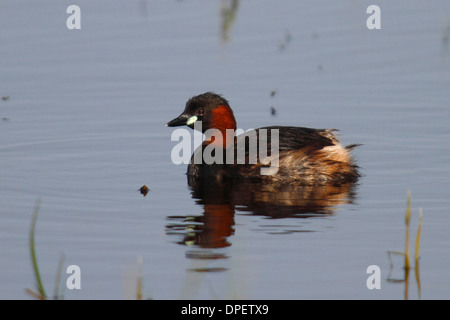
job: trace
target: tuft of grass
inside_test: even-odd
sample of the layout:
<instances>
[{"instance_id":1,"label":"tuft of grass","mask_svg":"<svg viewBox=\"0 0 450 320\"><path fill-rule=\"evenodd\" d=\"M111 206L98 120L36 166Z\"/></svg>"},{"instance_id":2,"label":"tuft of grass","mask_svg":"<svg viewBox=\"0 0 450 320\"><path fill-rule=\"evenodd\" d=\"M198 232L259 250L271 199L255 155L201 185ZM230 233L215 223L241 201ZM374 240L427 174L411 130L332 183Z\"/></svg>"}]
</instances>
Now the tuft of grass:
<instances>
[{"instance_id":1,"label":"tuft of grass","mask_svg":"<svg viewBox=\"0 0 450 320\"><path fill-rule=\"evenodd\" d=\"M49 299L47 295L41 278L36 251L35 238L37 220L41 201L39 198L35 205L31 221L29 236L29 246L33 271L35 280L36 289L34 290L27 288L24 291L35 299L44 300ZM54 300L60 300L64 298L63 292L64 284L61 280L62 276L65 257L63 253L62 253L58 264L55 281L53 297ZM142 256L138 256L137 261L138 273L136 281L137 281L136 290L136 300L143 300L143 282L142 269L143 261Z\"/></svg>"},{"instance_id":2,"label":"tuft of grass","mask_svg":"<svg viewBox=\"0 0 450 320\"><path fill-rule=\"evenodd\" d=\"M391 257L391 254L395 254L404 256L405 261L404 270L404 279L392 279L389 272L388 281L393 282L405 282L405 299L408 300L408 285L409 273L411 268L410 263L409 249L410 233L411 211L411 195L408 191L407 204L405 215L405 223L406 227L405 240L405 252L388 251L388 255L391 265L391 270L392 272L393 265ZM422 208L419 211L419 222L415 242L415 255L414 257L415 263L414 267L415 271L415 275L418 289L419 299L420 297L421 287L420 287L419 264L419 252L421 236L422 225L423 215Z\"/></svg>"},{"instance_id":3,"label":"tuft of grass","mask_svg":"<svg viewBox=\"0 0 450 320\"><path fill-rule=\"evenodd\" d=\"M35 238L35 234L37 221L41 200L37 199L34 209L33 213L30 227L29 240L29 246L33 271L35 280L36 291L27 288L26 292L33 297L40 300L44 300L48 299L41 277L38 262L36 251ZM53 297L55 300L63 298L63 294L60 294L61 280L62 276L62 272L64 261L64 254L62 254L58 265L56 277Z\"/></svg>"}]
</instances>

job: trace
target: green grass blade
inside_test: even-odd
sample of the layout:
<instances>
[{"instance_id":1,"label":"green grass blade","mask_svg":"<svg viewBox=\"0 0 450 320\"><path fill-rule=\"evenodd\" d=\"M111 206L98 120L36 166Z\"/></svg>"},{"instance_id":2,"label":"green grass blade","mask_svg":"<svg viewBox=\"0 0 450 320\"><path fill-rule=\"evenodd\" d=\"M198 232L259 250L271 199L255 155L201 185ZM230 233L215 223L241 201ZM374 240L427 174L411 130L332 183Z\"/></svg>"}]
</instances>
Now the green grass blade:
<instances>
[{"instance_id":1,"label":"green grass blade","mask_svg":"<svg viewBox=\"0 0 450 320\"><path fill-rule=\"evenodd\" d=\"M39 293L43 299L47 299L47 297L41 278L39 270L38 265L35 246L35 231L36 225L39 209L40 203L40 199L37 199L32 218L29 237L29 244L32 263L33 268L36 282L37 289Z\"/></svg>"},{"instance_id":2,"label":"green grass blade","mask_svg":"<svg viewBox=\"0 0 450 320\"><path fill-rule=\"evenodd\" d=\"M411 209L411 195L408 191L407 208L405 214L406 233L405 238L405 269L409 269L410 265L409 260L409 231L410 227Z\"/></svg>"},{"instance_id":3,"label":"green grass blade","mask_svg":"<svg viewBox=\"0 0 450 320\"><path fill-rule=\"evenodd\" d=\"M142 293L143 287L142 270L143 260L142 256L139 255L137 259L138 273L137 279L136 294L136 299L138 300L142 300L143 296Z\"/></svg>"},{"instance_id":4,"label":"green grass blade","mask_svg":"<svg viewBox=\"0 0 450 320\"><path fill-rule=\"evenodd\" d=\"M411 211L411 194L412 193L408 192L407 199L407 207L405 215L405 223L408 227L410 225Z\"/></svg>"},{"instance_id":5,"label":"green grass blade","mask_svg":"<svg viewBox=\"0 0 450 320\"><path fill-rule=\"evenodd\" d=\"M62 272L64 264L65 257L64 254L61 254L60 259L58 264L57 273L55 281L54 292L54 300L63 299L63 294L60 294L61 280L62 276Z\"/></svg>"},{"instance_id":6,"label":"green grass blade","mask_svg":"<svg viewBox=\"0 0 450 320\"><path fill-rule=\"evenodd\" d=\"M419 216L419 223L416 236L415 249L415 260L417 261L419 258L419 252L421 236L422 223L423 215L422 209L420 209Z\"/></svg>"},{"instance_id":7,"label":"green grass blade","mask_svg":"<svg viewBox=\"0 0 450 320\"><path fill-rule=\"evenodd\" d=\"M420 300L421 298L421 288L419 270L419 251L421 235L422 223L422 218L423 214L422 209L420 209L419 214L419 223L416 236L415 251L415 273L418 291L418 296Z\"/></svg>"}]
</instances>

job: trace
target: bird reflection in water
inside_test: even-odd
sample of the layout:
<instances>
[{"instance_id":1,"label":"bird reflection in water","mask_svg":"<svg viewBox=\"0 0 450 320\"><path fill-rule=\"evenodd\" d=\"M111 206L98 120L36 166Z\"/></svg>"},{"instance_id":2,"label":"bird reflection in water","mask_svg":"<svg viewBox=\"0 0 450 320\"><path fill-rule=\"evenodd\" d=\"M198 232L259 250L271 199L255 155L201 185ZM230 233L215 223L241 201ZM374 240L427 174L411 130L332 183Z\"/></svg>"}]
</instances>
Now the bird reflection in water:
<instances>
[{"instance_id":1,"label":"bird reflection in water","mask_svg":"<svg viewBox=\"0 0 450 320\"><path fill-rule=\"evenodd\" d=\"M339 205L353 203L355 196L355 184L351 183L339 186L333 186L329 185L312 187L308 186L284 185L248 180L230 180L220 181L205 178L197 179L188 175L188 182L192 195L198 205L203 206L203 214L196 216L169 216L168 219L176 223L167 224L167 234L182 235L182 239L176 243L203 248L221 248L230 246L229 237L234 234L235 212L240 212L274 219L289 218L307 218L333 214ZM223 257L212 255L213 259Z\"/></svg>"}]
</instances>

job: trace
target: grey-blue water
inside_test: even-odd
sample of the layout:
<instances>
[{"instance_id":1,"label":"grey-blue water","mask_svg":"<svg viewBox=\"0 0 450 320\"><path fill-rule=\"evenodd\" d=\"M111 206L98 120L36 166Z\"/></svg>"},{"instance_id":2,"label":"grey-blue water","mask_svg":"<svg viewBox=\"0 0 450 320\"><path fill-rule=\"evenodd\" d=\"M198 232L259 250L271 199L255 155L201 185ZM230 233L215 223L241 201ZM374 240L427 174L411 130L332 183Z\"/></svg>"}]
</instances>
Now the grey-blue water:
<instances>
[{"instance_id":1,"label":"grey-blue water","mask_svg":"<svg viewBox=\"0 0 450 320\"><path fill-rule=\"evenodd\" d=\"M0 3L0 97L0 161L0 299L33 299L24 289L36 290L28 245L31 218L37 198L41 200L36 230L36 252L47 295L52 296L60 258L64 254L63 285L69 275L64 272L69 265L79 265L81 272L81 289L64 290L64 299L133 299L141 257L144 299L450 299L450 192L448 186L450 175L450 1L437 1L234 1L238 6L225 19L222 8L232 8L232 1L6 1ZM204 213L224 210L206 205L192 195L185 178L186 165L173 165L170 154L176 142L170 140L173 129L164 125L182 112L186 99L209 90L224 94L233 108L239 127L245 129L275 124L339 129L343 144L364 144L353 153L363 173L350 204L338 197L329 199L326 213L294 213L282 218L270 218L279 212L263 205L258 209L236 205L224 222ZM403 279L403 257L393 254L392 268L387 252L405 250L405 211L408 190L412 196L412 207L410 248L413 262L415 237L421 207L423 211L419 277L420 290L412 269L406 289ZM81 30L68 30L66 9L71 3L81 7ZM381 30L368 30L366 8L373 3L381 8ZM366 284L370 264L381 267L381 288L369 290ZM145 183L151 190L145 197L137 190Z\"/></svg>"}]
</instances>

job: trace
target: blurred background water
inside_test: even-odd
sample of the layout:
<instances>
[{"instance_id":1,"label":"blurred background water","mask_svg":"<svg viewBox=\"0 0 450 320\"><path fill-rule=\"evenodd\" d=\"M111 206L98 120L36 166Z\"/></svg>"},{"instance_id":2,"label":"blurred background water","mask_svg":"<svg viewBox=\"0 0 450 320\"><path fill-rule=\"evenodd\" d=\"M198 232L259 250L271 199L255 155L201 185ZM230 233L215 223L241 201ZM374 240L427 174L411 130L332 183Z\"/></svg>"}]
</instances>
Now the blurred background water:
<instances>
[{"instance_id":1,"label":"blurred background water","mask_svg":"<svg viewBox=\"0 0 450 320\"><path fill-rule=\"evenodd\" d=\"M0 299L30 299L24 288L35 288L28 243L31 216L37 199L42 199L36 230L36 250L44 283L51 294L60 257L64 253L64 267L74 264L81 267L81 290L65 290L65 299L120 299L133 297L138 256L142 258L143 297L157 299L405 299L450 299L449 249L450 193L447 185L450 175L450 90L450 2L446 1L288 1L144 1L8 1L0 3L0 138ZM187 187L186 165L174 165L169 157L176 142L171 141L171 129L164 124L181 113L187 98L211 90L222 94L229 100L241 129L272 125L289 125L339 129L343 144L362 143L354 154L364 176L352 194L352 201L332 201L326 213L297 212L282 218L264 204L265 215L255 208L238 205L230 209L229 220L217 227L220 245L204 245L208 226L214 225L207 212L216 212ZM412 236L417 228L419 208L424 208L420 257L420 292L414 276L405 291L405 282L391 281L403 278L403 258L394 256L392 268L386 251L404 249L406 196L409 190L412 195ZM368 30L366 7L376 3L381 9L381 30ZM66 8L73 3L81 8L81 30L68 30ZM381 290L369 290L366 285L368 265L378 265L381 270ZM144 197L138 190L144 183L152 190Z\"/></svg>"}]
</instances>

